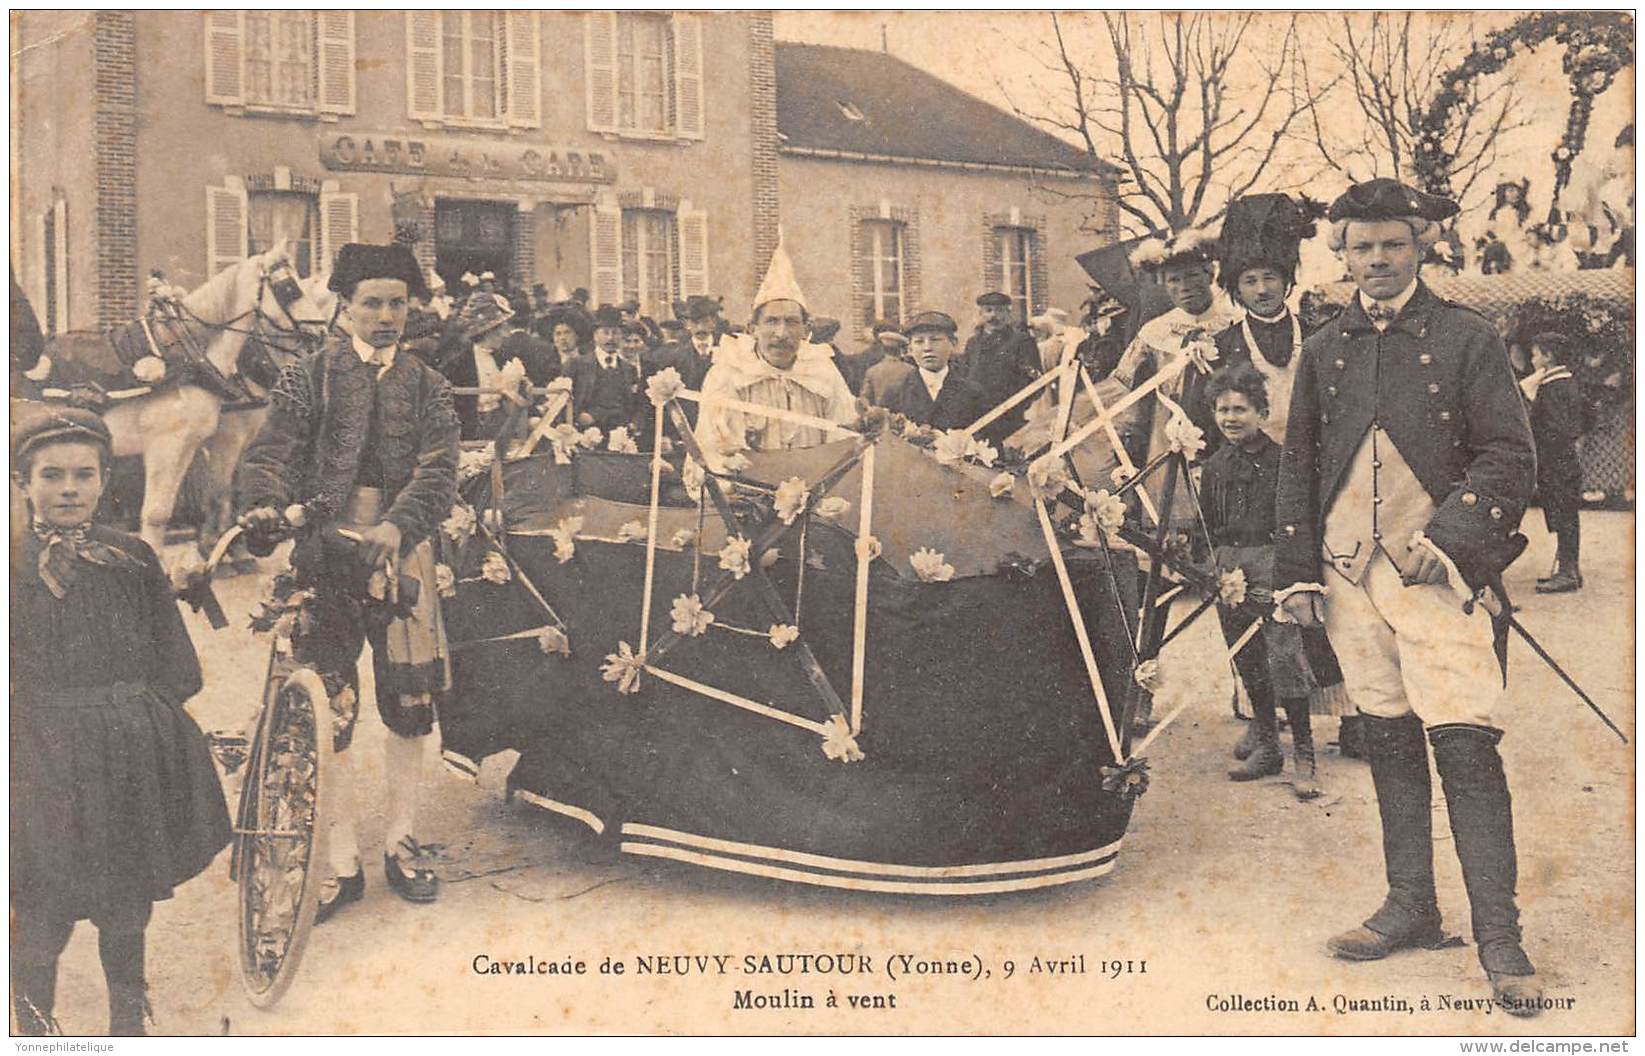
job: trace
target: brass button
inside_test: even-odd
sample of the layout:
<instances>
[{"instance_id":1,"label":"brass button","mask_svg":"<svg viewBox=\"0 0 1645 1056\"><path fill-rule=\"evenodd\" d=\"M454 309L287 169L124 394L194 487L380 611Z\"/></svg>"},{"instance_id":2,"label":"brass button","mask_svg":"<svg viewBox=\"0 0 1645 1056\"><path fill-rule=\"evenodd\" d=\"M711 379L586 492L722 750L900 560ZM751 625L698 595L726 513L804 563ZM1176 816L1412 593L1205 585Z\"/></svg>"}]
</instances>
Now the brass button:
<instances>
[{"instance_id":1,"label":"brass button","mask_svg":"<svg viewBox=\"0 0 1645 1056\"><path fill-rule=\"evenodd\" d=\"M1335 368L1339 370L1345 369L1345 362L1343 359L1339 358L1334 361Z\"/></svg>"},{"instance_id":2,"label":"brass button","mask_svg":"<svg viewBox=\"0 0 1645 1056\"><path fill-rule=\"evenodd\" d=\"M1284 531L1287 536L1295 536L1296 532L1296 527L1293 525L1286 525Z\"/></svg>"},{"instance_id":3,"label":"brass button","mask_svg":"<svg viewBox=\"0 0 1645 1056\"><path fill-rule=\"evenodd\" d=\"M1373 497L1373 505L1380 505L1384 502L1384 498L1379 495Z\"/></svg>"},{"instance_id":4,"label":"brass button","mask_svg":"<svg viewBox=\"0 0 1645 1056\"><path fill-rule=\"evenodd\" d=\"M1378 459L1374 459L1372 463L1373 469L1380 469L1383 465L1382 461Z\"/></svg>"},{"instance_id":5,"label":"brass button","mask_svg":"<svg viewBox=\"0 0 1645 1056\"><path fill-rule=\"evenodd\" d=\"M1472 492L1464 492L1461 498L1462 505L1471 507L1477 504L1478 498L1476 494Z\"/></svg>"},{"instance_id":6,"label":"brass button","mask_svg":"<svg viewBox=\"0 0 1645 1056\"><path fill-rule=\"evenodd\" d=\"M1496 520L1501 520L1503 516L1502 508L1493 506L1490 511L1490 516Z\"/></svg>"},{"instance_id":7,"label":"brass button","mask_svg":"<svg viewBox=\"0 0 1645 1056\"><path fill-rule=\"evenodd\" d=\"M1440 391L1440 385L1436 383L1430 383L1427 387L1429 394L1438 394Z\"/></svg>"},{"instance_id":8,"label":"brass button","mask_svg":"<svg viewBox=\"0 0 1645 1056\"><path fill-rule=\"evenodd\" d=\"M1432 364L1432 355L1427 353L1421 353L1418 358L1421 365L1428 366Z\"/></svg>"},{"instance_id":9,"label":"brass button","mask_svg":"<svg viewBox=\"0 0 1645 1056\"><path fill-rule=\"evenodd\" d=\"M1327 386L1327 392L1328 396L1335 398L1338 394L1338 389L1334 386Z\"/></svg>"},{"instance_id":10,"label":"brass button","mask_svg":"<svg viewBox=\"0 0 1645 1056\"><path fill-rule=\"evenodd\" d=\"M1380 541L1382 537L1381 531L1373 531L1372 535L1374 541Z\"/></svg>"}]
</instances>

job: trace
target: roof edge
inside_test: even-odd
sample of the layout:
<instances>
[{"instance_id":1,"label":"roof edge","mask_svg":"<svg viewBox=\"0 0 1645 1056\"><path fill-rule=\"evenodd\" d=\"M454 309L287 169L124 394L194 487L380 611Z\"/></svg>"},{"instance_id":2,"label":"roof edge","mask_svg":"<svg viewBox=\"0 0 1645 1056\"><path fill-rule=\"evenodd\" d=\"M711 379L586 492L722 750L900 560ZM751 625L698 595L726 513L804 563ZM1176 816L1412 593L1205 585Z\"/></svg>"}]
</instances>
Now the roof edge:
<instances>
[{"instance_id":1,"label":"roof edge","mask_svg":"<svg viewBox=\"0 0 1645 1056\"><path fill-rule=\"evenodd\" d=\"M985 171L1042 176L1064 179L1085 179L1110 182L1113 178L1113 167L1082 169L1069 167L1020 165L1004 163L978 162L928 158L919 156L877 154L789 144L780 144L779 153L803 157L864 163L897 164L968 171Z\"/></svg>"}]
</instances>

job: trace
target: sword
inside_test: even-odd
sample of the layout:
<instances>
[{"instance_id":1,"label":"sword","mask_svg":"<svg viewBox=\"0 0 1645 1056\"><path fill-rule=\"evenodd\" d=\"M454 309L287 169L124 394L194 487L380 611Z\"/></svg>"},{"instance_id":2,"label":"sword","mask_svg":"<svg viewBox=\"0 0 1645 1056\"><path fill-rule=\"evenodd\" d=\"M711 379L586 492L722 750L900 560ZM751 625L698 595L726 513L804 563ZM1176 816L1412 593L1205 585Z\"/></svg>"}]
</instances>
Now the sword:
<instances>
[{"instance_id":1,"label":"sword","mask_svg":"<svg viewBox=\"0 0 1645 1056\"><path fill-rule=\"evenodd\" d=\"M1504 620L1506 626L1515 631L1536 654L1598 717L1625 744L1629 743L1628 738L1593 700L1530 633L1503 603L1503 596L1494 585L1480 591L1478 598L1492 616ZM1471 603L1464 608L1471 609Z\"/></svg>"}]
</instances>

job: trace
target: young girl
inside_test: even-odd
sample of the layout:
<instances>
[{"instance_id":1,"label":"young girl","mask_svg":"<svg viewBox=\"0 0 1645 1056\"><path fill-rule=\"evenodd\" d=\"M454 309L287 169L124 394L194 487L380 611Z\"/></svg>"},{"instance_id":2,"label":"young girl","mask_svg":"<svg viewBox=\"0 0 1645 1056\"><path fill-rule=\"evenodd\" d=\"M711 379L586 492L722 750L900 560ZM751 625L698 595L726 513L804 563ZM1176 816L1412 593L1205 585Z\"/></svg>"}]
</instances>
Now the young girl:
<instances>
[{"instance_id":1,"label":"young girl","mask_svg":"<svg viewBox=\"0 0 1645 1056\"><path fill-rule=\"evenodd\" d=\"M1244 570L1248 598L1241 605L1218 607L1226 642L1234 646L1254 621L1271 609L1276 494L1281 448L1262 428L1269 410L1265 379L1248 363L1217 371L1207 383L1206 394L1225 444L1205 463L1201 485L1202 505L1220 571ZM1309 696L1317 687L1298 626L1268 620L1233 659L1252 702L1255 746L1242 765L1228 772L1233 781L1247 781L1280 773L1284 765L1278 741L1276 702L1286 710L1292 732L1297 772L1294 787L1299 800L1319 796L1309 711Z\"/></svg>"},{"instance_id":2,"label":"young girl","mask_svg":"<svg viewBox=\"0 0 1645 1056\"><path fill-rule=\"evenodd\" d=\"M203 735L181 704L201 688L201 671L167 578L153 552L142 540L91 522L106 481L111 436L97 415L76 409L41 409L17 415L12 432L13 478L28 501L30 523L14 532L11 582L10 851L13 1005L18 1032L35 1036L51 1031L58 958L78 920L94 922L109 995L111 1036L145 1034L144 933L153 903L205 869L230 839L229 813Z\"/></svg>"}]
</instances>

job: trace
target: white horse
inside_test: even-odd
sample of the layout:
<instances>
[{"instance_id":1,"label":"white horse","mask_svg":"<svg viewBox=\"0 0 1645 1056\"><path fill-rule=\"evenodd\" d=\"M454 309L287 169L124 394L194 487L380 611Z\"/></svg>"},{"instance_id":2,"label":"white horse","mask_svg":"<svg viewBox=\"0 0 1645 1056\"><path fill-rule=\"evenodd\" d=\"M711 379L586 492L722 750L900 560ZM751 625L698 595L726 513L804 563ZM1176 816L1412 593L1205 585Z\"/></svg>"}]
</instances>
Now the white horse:
<instances>
[{"instance_id":1,"label":"white horse","mask_svg":"<svg viewBox=\"0 0 1645 1056\"><path fill-rule=\"evenodd\" d=\"M266 406L224 411L222 396L197 384L160 382L150 394L113 401L104 411L116 456L142 455L146 483L139 528L142 538L160 552L185 474L202 448L208 451L210 474L205 503L208 534L219 532L229 504L234 470L242 450L266 417ZM270 249L226 269L180 300L191 329L205 346L205 358L224 377L248 380L247 391L261 397L271 378L266 370L260 381L239 369L249 339L256 338L262 355L299 354L322 334L331 319L336 298L325 290L325 276L315 276L298 284L300 295L283 303L270 276L280 264L291 264L285 240ZM48 357L70 361L78 354L88 361L107 356L106 350L89 347L108 340L100 333L62 334L47 350Z\"/></svg>"}]
</instances>

